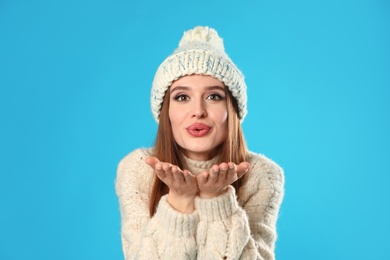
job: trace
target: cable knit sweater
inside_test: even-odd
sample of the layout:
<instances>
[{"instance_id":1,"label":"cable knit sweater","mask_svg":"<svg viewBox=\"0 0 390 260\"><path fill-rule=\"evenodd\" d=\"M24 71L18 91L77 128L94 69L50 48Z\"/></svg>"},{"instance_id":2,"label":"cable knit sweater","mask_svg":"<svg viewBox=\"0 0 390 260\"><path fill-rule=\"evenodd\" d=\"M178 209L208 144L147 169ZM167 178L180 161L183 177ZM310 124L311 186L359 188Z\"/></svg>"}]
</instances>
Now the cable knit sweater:
<instances>
[{"instance_id":1,"label":"cable knit sweater","mask_svg":"<svg viewBox=\"0 0 390 260\"><path fill-rule=\"evenodd\" d=\"M195 211L190 214L184 214L175 210L167 203L167 194L161 198L155 215L150 219L149 212L149 192L151 183L152 169L145 162L145 158L151 155L151 149L138 149L128 155L119 162L115 186L120 205L122 224L121 230L123 251L126 259L140 259L144 260L157 259L166 259L170 260L191 259L211 260L218 259L274 259L274 247L276 239L276 222L281 201L283 197L284 185L284 177L282 169L274 162L261 155L250 153L249 158L250 168L247 179L236 196L234 188L230 185L227 192L215 198L203 199L199 197L195 197ZM216 160L204 161L196 161L186 158L190 173L197 174L209 170Z\"/></svg>"}]
</instances>

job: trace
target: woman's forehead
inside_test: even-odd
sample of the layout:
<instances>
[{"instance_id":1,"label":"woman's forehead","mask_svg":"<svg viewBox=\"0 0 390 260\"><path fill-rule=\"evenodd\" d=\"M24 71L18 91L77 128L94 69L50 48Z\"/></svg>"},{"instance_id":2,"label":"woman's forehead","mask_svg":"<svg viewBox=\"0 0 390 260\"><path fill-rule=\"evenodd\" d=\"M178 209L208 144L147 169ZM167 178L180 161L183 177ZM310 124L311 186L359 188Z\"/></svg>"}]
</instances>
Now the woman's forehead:
<instances>
[{"instance_id":1,"label":"woman's forehead","mask_svg":"<svg viewBox=\"0 0 390 260\"><path fill-rule=\"evenodd\" d=\"M223 82L211 76L207 75L199 75L193 74L195 75L188 75L181 77L173 82L171 86L172 87L179 85L184 86L198 85L203 86L224 86Z\"/></svg>"}]
</instances>

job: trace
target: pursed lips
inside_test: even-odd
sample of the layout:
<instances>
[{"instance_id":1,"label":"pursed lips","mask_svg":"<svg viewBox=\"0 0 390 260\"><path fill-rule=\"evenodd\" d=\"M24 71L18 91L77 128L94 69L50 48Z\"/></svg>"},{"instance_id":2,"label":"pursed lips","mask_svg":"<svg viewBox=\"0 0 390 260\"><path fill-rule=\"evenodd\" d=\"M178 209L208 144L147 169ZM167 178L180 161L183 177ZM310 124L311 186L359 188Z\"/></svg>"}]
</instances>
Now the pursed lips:
<instances>
[{"instance_id":1,"label":"pursed lips","mask_svg":"<svg viewBox=\"0 0 390 260\"><path fill-rule=\"evenodd\" d=\"M201 123L195 123L186 128L187 132L191 135L195 137L201 137L207 134L211 129L211 127L205 124Z\"/></svg>"}]
</instances>

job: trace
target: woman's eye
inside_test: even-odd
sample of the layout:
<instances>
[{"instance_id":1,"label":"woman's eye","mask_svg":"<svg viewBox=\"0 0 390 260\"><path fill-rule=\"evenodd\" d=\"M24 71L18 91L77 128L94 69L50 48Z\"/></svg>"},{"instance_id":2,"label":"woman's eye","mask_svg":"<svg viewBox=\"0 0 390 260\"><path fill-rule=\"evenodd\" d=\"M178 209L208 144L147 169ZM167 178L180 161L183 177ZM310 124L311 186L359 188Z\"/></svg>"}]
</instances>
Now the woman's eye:
<instances>
[{"instance_id":1,"label":"woman's eye","mask_svg":"<svg viewBox=\"0 0 390 260\"><path fill-rule=\"evenodd\" d=\"M224 97L220 96L222 95L216 94L212 94L208 96L207 99L211 100L220 101L218 100L223 100Z\"/></svg>"},{"instance_id":2,"label":"woman's eye","mask_svg":"<svg viewBox=\"0 0 390 260\"><path fill-rule=\"evenodd\" d=\"M190 98L186 95L180 94L182 95L177 95L174 99L177 101L186 101Z\"/></svg>"}]
</instances>

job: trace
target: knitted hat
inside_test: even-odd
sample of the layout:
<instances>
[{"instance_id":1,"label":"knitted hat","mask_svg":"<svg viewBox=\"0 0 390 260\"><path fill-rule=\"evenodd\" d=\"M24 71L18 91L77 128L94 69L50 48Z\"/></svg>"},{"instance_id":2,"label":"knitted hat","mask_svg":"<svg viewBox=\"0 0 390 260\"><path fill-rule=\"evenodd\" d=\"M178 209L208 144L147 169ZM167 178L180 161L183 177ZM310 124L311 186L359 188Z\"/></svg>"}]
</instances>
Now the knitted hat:
<instances>
[{"instance_id":1,"label":"knitted hat","mask_svg":"<svg viewBox=\"0 0 390 260\"><path fill-rule=\"evenodd\" d=\"M151 91L151 107L153 115L157 122L159 118L161 108L165 94L168 89L173 82L182 76L195 74L204 75L209 75L223 82L228 88L238 103L239 117L242 121L247 113L246 101L247 102L246 86L243 75L231 60L225 52L223 41L213 28L199 26L185 32L181 40L177 49L169 56L165 59L156 72Z\"/></svg>"}]
</instances>

